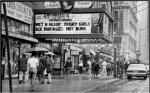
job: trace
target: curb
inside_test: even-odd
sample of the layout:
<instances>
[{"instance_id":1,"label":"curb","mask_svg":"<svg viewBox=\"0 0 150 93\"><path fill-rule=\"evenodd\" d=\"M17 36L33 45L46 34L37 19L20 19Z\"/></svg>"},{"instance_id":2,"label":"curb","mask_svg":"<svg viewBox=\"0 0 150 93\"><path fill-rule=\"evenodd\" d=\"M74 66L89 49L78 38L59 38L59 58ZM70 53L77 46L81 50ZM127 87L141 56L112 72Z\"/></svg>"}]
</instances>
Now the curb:
<instances>
[{"instance_id":1,"label":"curb","mask_svg":"<svg viewBox=\"0 0 150 93\"><path fill-rule=\"evenodd\" d=\"M52 79L69 79L73 80L71 79L78 80L90 80L88 79L95 80L106 80L113 79L113 77L96 77L82 76L65 76L67 75L60 76L56 76L58 75L54 76L56 75L52 76ZM4 81L5 80L8 80L9 78L10 77L5 77ZM18 79L18 77L12 77L12 79ZM47 78L47 76L44 77Z\"/></svg>"},{"instance_id":2,"label":"curb","mask_svg":"<svg viewBox=\"0 0 150 93\"><path fill-rule=\"evenodd\" d=\"M99 85L95 87L89 89L83 90L85 91L80 91L80 93L84 93L89 92L97 88L102 87L109 85L111 85L115 83L116 82L122 81L122 83L127 81L126 80L117 78L116 80L109 82L104 83L103 85Z\"/></svg>"}]
</instances>

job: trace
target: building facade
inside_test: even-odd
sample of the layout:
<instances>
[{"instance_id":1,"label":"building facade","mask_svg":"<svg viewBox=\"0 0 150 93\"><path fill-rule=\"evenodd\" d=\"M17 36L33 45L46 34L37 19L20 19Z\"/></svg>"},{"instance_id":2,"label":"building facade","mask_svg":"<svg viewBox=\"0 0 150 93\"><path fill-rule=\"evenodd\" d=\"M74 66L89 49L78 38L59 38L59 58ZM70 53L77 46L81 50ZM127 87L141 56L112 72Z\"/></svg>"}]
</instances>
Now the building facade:
<instances>
[{"instance_id":1,"label":"building facade","mask_svg":"<svg viewBox=\"0 0 150 93\"><path fill-rule=\"evenodd\" d=\"M32 8L29 7L21 3L17 2L3 2L1 6L3 7L3 3L5 3L6 7L7 19L8 32L9 38L9 42L10 60L12 71L12 75L14 75L18 74L18 68L17 70L18 62L18 57L19 59L24 52L25 54L26 49L29 48L35 44L39 42L38 41L36 38L33 38L33 15ZM2 10L1 14L2 16L2 21L1 19L2 25L2 57L6 59L5 64L5 71L2 71L5 73L5 77L9 76L8 75L8 69L7 65L8 65L7 57L6 40L6 36L5 23L6 21L4 19L4 12L3 8L1 8Z\"/></svg>"},{"instance_id":2,"label":"building facade","mask_svg":"<svg viewBox=\"0 0 150 93\"><path fill-rule=\"evenodd\" d=\"M136 47L137 51L141 52L140 53L139 58L140 59L142 63L149 64L149 8L148 1L138 1L137 6L138 6L137 11L138 23L137 28L138 26L137 31L137 49Z\"/></svg>"},{"instance_id":3,"label":"building facade","mask_svg":"<svg viewBox=\"0 0 150 93\"><path fill-rule=\"evenodd\" d=\"M33 2L35 17L36 18L35 23L35 30L34 35L39 41L48 42L53 44L56 43L60 45L60 50L59 53L57 51L57 56L58 54L60 58L56 58L61 62L57 62L57 69L62 69L67 57L71 57L73 62L73 69L76 63L78 63L79 57L81 50L72 46L75 44L86 44L95 43L101 44L112 43L113 39L113 28L112 30L113 24L112 11L111 2L104 2L94 1L96 2L90 1L79 1L73 2L74 4L74 8L73 8L68 12L61 7L60 3L57 1L55 2ZM90 48L86 53L89 54L94 49ZM58 49L54 49L54 54ZM45 23L43 24L38 24L40 23ZM65 48L65 49L62 48L66 47Z\"/></svg>"},{"instance_id":4,"label":"building facade","mask_svg":"<svg viewBox=\"0 0 150 93\"><path fill-rule=\"evenodd\" d=\"M62 48L65 47L65 43L79 43L77 44L84 43L96 43L101 44L112 43L113 39L113 24L112 11L111 2L86 2L86 4L83 0L83 2L75 2L75 6L74 7L70 12L70 13L63 10L59 2L50 2L52 3L46 2L5 2L7 7L8 24L9 36L12 38L10 39L12 43L10 44L13 49L9 50L12 51L10 55L12 56L11 59L13 64L17 63L17 58L23 53L24 53L26 48L29 48L33 45L35 45L49 48L57 55L54 59L56 63L54 66L58 69L62 70L63 65L67 57L67 56L71 56L76 62L79 58L79 52L82 50L74 48L70 44L68 53L65 53L65 49ZM48 26L44 25L38 24L38 22L48 22L46 21L50 20ZM3 32L2 32L5 39L5 37L4 20L2 20L2 26ZM40 16L33 15L36 14L40 14L40 13L44 15L42 21L41 19L37 20ZM5 40L4 38L3 40L3 47L6 51L5 44ZM3 54L7 59L7 52L5 51L4 50ZM44 32L42 29L40 33L40 28L44 28ZM51 10L51 6L52 4L53 8ZM15 58L14 55L18 55ZM2 17L3 15L3 10L2 12ZM49 31L52 30L54 31ZM32 38L35 37L37 38ZM20 44L22 45L17 45Z\"/></svg>"},{"instance_id":5,"label":"building facade","mask_svg":"<svg viewBox=\"0 0 150 93\"><path fill-rule=\"evenodd\" d=\"M137 22L136 11L137 11L136 6L136 1L114 1L113 6L114 15L115 19L114 24L114 35L116 36L120 36L122 37L122 41L120 45L120 55L123 55L127 62L128 61L132 61L136 59L136 36L137 30L136 32L137 27L135 26L137 26Z\"/></svg>"}]
</instances>

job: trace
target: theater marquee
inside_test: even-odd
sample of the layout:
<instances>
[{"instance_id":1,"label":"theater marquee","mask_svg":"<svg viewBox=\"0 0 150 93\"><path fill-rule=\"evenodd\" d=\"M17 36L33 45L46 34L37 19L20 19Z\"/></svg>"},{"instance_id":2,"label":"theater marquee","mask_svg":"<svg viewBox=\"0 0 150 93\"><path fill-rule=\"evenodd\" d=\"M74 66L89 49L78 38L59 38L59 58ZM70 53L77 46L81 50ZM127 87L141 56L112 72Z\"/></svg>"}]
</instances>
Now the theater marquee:
<instances>
[{"instance_id":1,"label":"theater marquee","mask_svg":"<svg viewBox=\"0 0 150 93\"><path fill-rule=\"evenodd\" d=\"M92 15L90 14L38 14L36 15L35 28L35 34L91 34L91 24L92 26L91 21Z\"/></svg>"}]
</instances>

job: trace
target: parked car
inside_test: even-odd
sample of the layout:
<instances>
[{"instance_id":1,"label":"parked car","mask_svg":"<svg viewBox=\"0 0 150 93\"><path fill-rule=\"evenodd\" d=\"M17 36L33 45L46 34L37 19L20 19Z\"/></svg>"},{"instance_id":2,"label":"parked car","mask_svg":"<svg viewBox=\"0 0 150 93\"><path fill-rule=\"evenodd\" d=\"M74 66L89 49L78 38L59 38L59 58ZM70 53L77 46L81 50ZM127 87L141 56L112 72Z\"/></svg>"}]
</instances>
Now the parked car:
<instances>
[{"instance_id":1,"label":"parked car","mask_svg":"<svg viewBox=\"0 0 150 93\"><path fill-rule=\"evenodd\" d=\"M147 79L147 72L146 68L144 64L130 64L128 68L127 69L126 76L127 74L127 79L129 79L129 80L133 77L144 77L144 79Z\"/></svg>"},{"instance_id":2,"label":"parked car","mask_svg":"<svg viewBox=\"0 0 150 93\"><path fill-rule=\"evenodd\" d=\"M147 75L149 75L149 65L145 65L147 71Z\"/></svg>"}]
</instances>

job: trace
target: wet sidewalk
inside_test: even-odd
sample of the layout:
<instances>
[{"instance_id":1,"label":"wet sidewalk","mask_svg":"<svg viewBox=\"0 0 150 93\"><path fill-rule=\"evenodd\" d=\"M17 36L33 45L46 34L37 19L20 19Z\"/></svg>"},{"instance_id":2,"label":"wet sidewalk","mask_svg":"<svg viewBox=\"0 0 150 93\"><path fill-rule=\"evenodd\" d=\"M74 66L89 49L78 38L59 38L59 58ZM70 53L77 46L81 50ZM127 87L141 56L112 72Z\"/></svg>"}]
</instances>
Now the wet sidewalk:
<instances>
[{"instance_id":1,"label":"wet sidewalk","mask_svg":"<svg viewBox=\"0 0 150 93\"><path fill-rule=\"evenodd\" d=\"M29 80L24 84L18 84L18 80L16 79L14 79L12 80L13 88L14 93L19 92L29 92L27 93L34 92L49 92L53 93L52 92L56 93L61 92L61 93L64 92L64 93L68 92L73 93L73 92L78 93L83 93L87 91L92 90L94 88L105 85L105 84L116 81L120 80L118 78L114 78L111 76L103 77L105 76L97 77L98 78L88 75L78 75L74 74L76 75L71 75L68 77L65 75L57 76L53 76L53 79L52 84L39 84L38 80L37 82L33 91L32 91L30 83L30 80ZM3 92L9 92L9 82L8 80L4 80L3 83ZM61 78L61 79L58 78L62 77Z\"/></svg>"}]
</instances>

